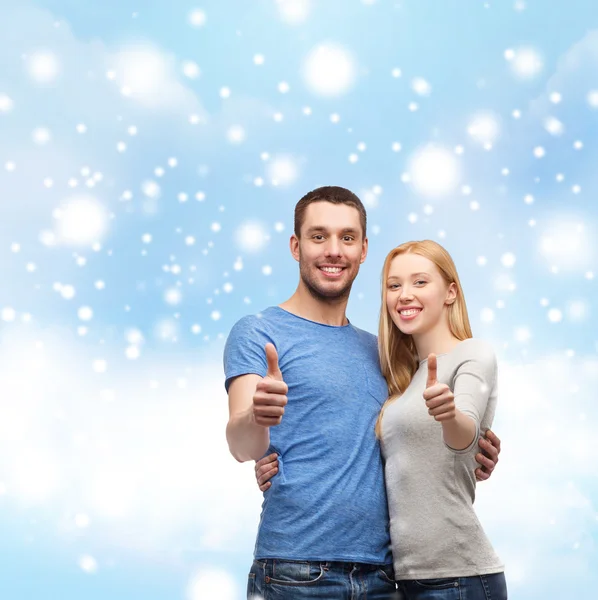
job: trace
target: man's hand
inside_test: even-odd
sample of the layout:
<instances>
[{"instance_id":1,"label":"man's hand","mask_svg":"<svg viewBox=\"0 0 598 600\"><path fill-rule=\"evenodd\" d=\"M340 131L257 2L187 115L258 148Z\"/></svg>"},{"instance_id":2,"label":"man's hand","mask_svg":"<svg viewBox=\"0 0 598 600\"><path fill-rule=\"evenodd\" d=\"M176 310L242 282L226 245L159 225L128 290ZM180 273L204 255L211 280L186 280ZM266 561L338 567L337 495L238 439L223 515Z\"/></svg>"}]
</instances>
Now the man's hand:
<instances>
[{"instance_id":1,"label":"man's hand","mask_svg":"<svg viewBox=\"0 0 598 600\"><path fill-rule=\"evenodd\" d=\"M255 465L255 473L258 486L262 492L266 491L271 485L270 479L278 473L278 455L274 453L257 461Z\"/></svg>"},{"instance_id":2,"label":"man's hand","mask_svg":"<svg viewBox=\"0 0 598 600\"><path fill-rule=\"evenodd\" d=\"M255 392L253 396L253 410L252 414L254 422L258 425L265 427L275 426L280 424L284 413L284 407L288 401L287 397L288 387L284 381L278 363L278 355L275 347L272 343L268 343L265 347L266 356L268 367L266 376L257 383Z\"/></svg>"},{"instance_id":3,"label":"man's hand","mask_svg":"<svg viewBox=\"0 0 598 600\"><path fill-rule=\"evenodd\" d=\"M482 451L475 456L476 460L482 467L475 470L476 479L479 481L484 481L488 479L494 470L499 459L499 454L501 450L501 441L491 430L487 430L485 434L485 438L480 438L479 445Z\"/></svg>"},{"instance_id":4,"label":"man's hand","mask_svg":"<svg viewBox=\"0 0 598 600\"><path fill-rule=\"evenodd\" d=\"M456 409L454 401L454 395L447 384L439 384L437 381L437 358L435 354L430 354L428 358L428 373L426 387L423 396L430 415L438 422L447 421L456 418Z\"/></svg>"}]
</instances>

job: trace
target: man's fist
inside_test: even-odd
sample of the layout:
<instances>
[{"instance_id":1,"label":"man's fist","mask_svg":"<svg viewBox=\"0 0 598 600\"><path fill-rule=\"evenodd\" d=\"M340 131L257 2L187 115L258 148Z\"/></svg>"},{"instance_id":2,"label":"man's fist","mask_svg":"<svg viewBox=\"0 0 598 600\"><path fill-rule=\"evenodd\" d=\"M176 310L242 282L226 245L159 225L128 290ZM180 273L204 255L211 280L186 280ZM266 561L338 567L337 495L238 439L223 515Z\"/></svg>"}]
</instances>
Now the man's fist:
<instances>
[{"instance_id":1,"label":"man's fist","mask_svg":"<svg viewBox=\"0 0 598 600\"><path fill-rule=\"evenodd\" d=\"M428 358L428 363L427 367L428 371L426 386L423 396L429 413L435 420L440 422L454 419L456 415L456 409L454 401L454 396L448 385L437 383L437 358L435 354L430 354Z\"/></svg>"},{"instance_id":2,"label":"man's fist","mask_svg":"<svg viewBox=\"0 0 598 600\"><path fill-rule=\"evenodd\" d=\"M284 407L288 401L287 396L288 386L284 381L278 363L278 355L275 347L272 343L268 343L265 347L266 356L268 367L266 376L262 380L258 382L253 398L253 418L255 423L261 426L266 427L274 426L280 424L284 413Z\"/></svg>"}]
</instances>

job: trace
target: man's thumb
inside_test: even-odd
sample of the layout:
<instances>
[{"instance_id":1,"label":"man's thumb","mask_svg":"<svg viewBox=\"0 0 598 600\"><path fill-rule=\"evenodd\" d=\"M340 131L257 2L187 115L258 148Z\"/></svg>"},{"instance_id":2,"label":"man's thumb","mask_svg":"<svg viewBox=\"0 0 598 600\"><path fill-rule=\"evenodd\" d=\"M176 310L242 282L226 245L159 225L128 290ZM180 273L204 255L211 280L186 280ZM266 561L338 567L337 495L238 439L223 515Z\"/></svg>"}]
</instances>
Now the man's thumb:
<instances>
[{"instance_id":1,"label":"man's thumb","mask_svg":"<svg viewBox=\"0 0 598 600\"><path fill-rule=\"evenodd\" d=\"M428 373L426 387L431 387L437 383L437 358L435 354L430 354L428 358Z\"/></svg>"},{"instance_id":2,"label":"man's thumb","mask_svg":"<svg viewBox=\"0 0 598 600\"><path fill-rule=\"evenodd\" d=\"M268 343L265 347L266 356L267 362L268 367L266 376L274 379L282 381L283 380L281 371L280 370L278 362L278 354L274 344Z\"/></svg>"}]
</instances>

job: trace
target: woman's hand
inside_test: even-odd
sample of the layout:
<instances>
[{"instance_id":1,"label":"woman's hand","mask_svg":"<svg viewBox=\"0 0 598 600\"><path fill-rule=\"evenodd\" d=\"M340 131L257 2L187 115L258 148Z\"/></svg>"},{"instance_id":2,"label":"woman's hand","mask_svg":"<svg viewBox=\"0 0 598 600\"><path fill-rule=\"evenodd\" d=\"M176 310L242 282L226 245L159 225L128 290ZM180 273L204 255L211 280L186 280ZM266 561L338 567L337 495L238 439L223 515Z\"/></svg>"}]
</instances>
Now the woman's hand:
<instances>
[{"instance_id":1,"label":"woman's hand","mask_svg":"<svg viewBox=\"0 0 598 600\"><path fill-rule=\"evenodd\" d=\"M456 418L456 408L454 400L454 395L448 385L437 382L437 358L435 354L429 354L427 367L428 373L426 387L423 395L428 411L429 415L439 422L448 421Z\"/></svg>"},{"instance_id":2,"label":"woman's hand","mask_svg":"<svg viewBox=\"0 0 598 600\"><path fill-rule=\"evenodd\" d=\"M270 479L278 473L278 454L274 453L256 461L255 470L256 480L260 490L263 492L267 490L271 485Z\"/></svg>"}]
</instances>

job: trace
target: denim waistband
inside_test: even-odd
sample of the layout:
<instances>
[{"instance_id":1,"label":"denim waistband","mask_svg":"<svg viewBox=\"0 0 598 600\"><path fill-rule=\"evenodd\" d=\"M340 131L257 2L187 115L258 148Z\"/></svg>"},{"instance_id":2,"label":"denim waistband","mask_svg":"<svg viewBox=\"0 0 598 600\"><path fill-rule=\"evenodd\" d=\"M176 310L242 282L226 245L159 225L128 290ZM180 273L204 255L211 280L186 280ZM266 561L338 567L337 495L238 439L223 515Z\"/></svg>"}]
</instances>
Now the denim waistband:
<instances>
[{"instance_id":1,"label":"denim waistband","mask_svg":"<svg viewBox=\"0 0 598 600\"><path fill-rule=\"evenodd\" d=\"M332 569L336 571L347 572L356 570L364 572L370 572L385 567L393 567L392 563L388 564L377 564L349 561L308 560L299 560L277 559L268 558L266 559L255 559L254 562L261 566L272 567L278 564L281 565L287 564L292 565L318 565L326 569Z\"/></svg>"}]
</instances>

